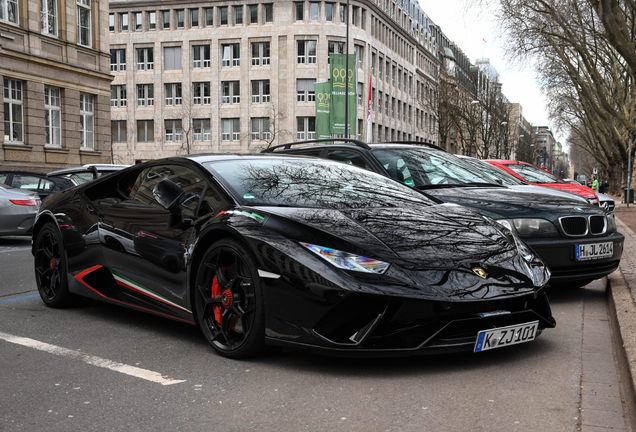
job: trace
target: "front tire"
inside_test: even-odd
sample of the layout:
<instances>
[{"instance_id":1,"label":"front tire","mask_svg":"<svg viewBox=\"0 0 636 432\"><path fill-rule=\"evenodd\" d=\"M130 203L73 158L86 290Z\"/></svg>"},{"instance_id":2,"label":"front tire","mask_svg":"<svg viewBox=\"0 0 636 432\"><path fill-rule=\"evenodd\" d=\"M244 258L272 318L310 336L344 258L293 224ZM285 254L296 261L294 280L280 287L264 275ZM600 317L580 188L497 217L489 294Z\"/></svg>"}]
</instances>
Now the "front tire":
<instances>
[{"instance_id":1,"label":"front tire","mask_svg":"<svg viewBox=\"0 0 636 432\"><path fill-rule=\"evenodd\" d=\"M263 296L257 269L257 263L249 249L235 239L223 239L211 246L204 255L198 270L194 295L196 319L204 335L216 352L225 357L238 359L250 357L259 354L264 348L265 321Z\"/></svg>"},{"instance_id":2,"label":"front tire","mask_svg":"<svg viewBox=\"0 0 636 432\"><path fill-rule=\"evenodd\" d=\"M38 234L35 244L34 266L36 282L40 296L46 306L53 308L63 308L75 304L77 297L69 292L67 276L67 268L66 257L62 237L56 224L52 222L48 222L43 227Z\"/></svg>"}]
</instances>

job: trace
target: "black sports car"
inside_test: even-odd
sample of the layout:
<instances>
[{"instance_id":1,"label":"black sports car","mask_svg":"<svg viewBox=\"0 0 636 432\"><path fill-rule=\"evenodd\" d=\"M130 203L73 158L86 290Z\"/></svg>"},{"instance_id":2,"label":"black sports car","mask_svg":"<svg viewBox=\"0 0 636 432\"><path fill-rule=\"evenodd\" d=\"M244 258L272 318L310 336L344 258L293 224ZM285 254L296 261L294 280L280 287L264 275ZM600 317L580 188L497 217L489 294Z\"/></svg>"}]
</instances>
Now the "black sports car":
<instances>
[{"instance_id":1,"label":"black sports car","mask_svg":"<svg viewBox=\"0 0 636 432\"><path fill-rule=\"evenodd\" d=\"M509 230L476 212L438 200L380 175L336 162L295 156L241 155L204 155L159 160L136 165L55 195L44 204L34 226L33 249L37 286L45 305L62 308L82 295L200 326L206 338L220 355L236 358L257 354L265 344L309 349L337 355L405 355L464 350L480 351L532 340L545 329L556 326L543 287L551 275L542 262Z\"/></svg>"}]
</instances>

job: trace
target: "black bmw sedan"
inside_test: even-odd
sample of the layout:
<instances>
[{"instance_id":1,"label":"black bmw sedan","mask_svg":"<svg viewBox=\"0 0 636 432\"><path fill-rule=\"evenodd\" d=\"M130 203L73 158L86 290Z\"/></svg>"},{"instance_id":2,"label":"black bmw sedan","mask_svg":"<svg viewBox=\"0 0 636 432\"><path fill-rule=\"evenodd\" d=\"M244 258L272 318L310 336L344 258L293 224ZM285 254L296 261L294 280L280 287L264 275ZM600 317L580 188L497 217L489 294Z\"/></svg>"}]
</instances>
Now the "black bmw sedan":
<instances>
[{"instance_id":1,"label":"black bmw sedan","mask_svg":"<svg viewBox=\"0 0 636 432\"><path fill-rule=\"evenodd\" d=\"M367 144L353 139L344 139L339 142L326 144L325 140L291 143L267 149L266 153L316 156L358 166L391 178L424 192L445 202L458 204L475 210L496 220L518 236L541 258L551 271L550 285L556 287L578 287L605 276L617 269L622 255L624 236L617 232L614 215L601 208L582 202L576 198L570 199L558 194L508 188L456 156L448 153L436 146L419 143L389 143Z\"/></svg>"},{"instance_id":2,"label":"black bmw sedan","mask_svg":"<svg viewBox=\"0 0 636 432\"><path fill-rule=\"evenodd\" d=\"M136 165L55 195L43 205L34 227L33 248L36 280L42 300L50 307L63 307L84 296L199 326L212 347L221 355L234 358L256 355L267 344L313 350L335 355L407 355L468 350L478 352L532 340L544 330L555 326L543 287L551 275L541 260L506 228L479 213L438 200L385 177L336 162L295 156L237 155L210 155L165 159Z\"/></svg>"}]
</instances>

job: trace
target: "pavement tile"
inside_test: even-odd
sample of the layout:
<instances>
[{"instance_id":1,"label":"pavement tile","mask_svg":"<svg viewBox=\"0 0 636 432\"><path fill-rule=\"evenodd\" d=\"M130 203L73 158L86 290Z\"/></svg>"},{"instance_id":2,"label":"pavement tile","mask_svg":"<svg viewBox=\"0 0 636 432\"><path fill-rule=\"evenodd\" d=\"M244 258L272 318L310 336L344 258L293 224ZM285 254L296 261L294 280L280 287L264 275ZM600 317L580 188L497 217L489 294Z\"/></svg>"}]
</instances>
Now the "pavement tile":
<instances>
[{"instance_id":1,"label":"pavement tile","mask_svg":"<svg viewBox=\"0 0 636 432\"><path fill-rule=\"evenodd\" d=\"M585 410L586 409L593 409L598 410L613 411L622 414L624 407L621 398L617 397L607 397L591 395L583 395L582 399L581 408Z\"/></svg>"},{"instance_id":2,"label":"pavement tile","mask_svg":"<svg viewBox=\"0 0 636 432\"><path fill-rule=\"evenodd\" d=\"M586 371L584 368L583 372L582 381L583 385L593 383L606 384L610 384L618 387L620 383L616 372L614 369L612 372L602 371Z\"/></svg>"},{"instance_id":3,"label":"pavement tile","mask_svg":"<svg viewBox=\"0 0 636 432\"><path fill-rule=\"evenodd\" d=\"M586 409L581 411L581 424L585 425L609 428L626 429L624 419L622 413L618 413L613 411L609 411L592 409Z\"/></svg>"},{"instance_id":4,"label":"pavement tile","mask_svg":"<svg viewBox=\"0 0 636 432\"><path fill-rule=\"evenodd\" d=\"M589 395L605 397L616 397L620 394L619 390L616 385L604 383L589 382L581 385L581 394L584 395L586 394Z\"/></svg>"},{"instance_id":5,"label":"pavement tile","mask_svg":"<svg viewBox=\"0 0 636 432\"><path fill-rule=\"evenodd\" d=\"M581 432L614 432L614 431L618 432L627 431L627 429L623 428L613 428L601 427L585 425L582 425Z\"/></svg>"}]
</instances>

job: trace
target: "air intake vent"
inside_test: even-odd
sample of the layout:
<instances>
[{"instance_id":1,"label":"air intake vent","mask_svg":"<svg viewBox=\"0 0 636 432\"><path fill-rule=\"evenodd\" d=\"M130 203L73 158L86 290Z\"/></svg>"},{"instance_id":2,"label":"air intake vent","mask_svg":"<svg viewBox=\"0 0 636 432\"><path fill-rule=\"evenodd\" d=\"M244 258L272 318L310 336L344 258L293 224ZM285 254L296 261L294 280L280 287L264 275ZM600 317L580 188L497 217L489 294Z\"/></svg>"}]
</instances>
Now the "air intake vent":
<instances>
[{"instance_id":1,"label":"air intake vent","mask_svg":"<svg viewBox=\"0 0 636 432\"><path fill-rule=\"evenodd\" d=\"M587 222L585 217L579 216L581 217L569 217L561 218L560 221L563 230L567 235L576 236L581 236L587 234Z\"/></svg>"},{"instance_id":2,"label":"air intake vent","mask_svg":"<svg viewBox=\"0 0 636 432\"><path fill-rule=\"evenodd\" d=\"M590 230L592 234L601 234L605 232L606 228L606 220L605 216L593 216L591 217L590 218Z\"/></svg>"}]
</instances>

